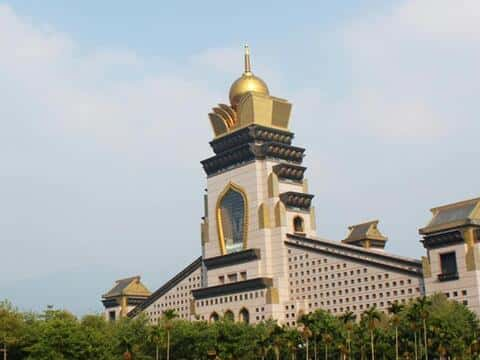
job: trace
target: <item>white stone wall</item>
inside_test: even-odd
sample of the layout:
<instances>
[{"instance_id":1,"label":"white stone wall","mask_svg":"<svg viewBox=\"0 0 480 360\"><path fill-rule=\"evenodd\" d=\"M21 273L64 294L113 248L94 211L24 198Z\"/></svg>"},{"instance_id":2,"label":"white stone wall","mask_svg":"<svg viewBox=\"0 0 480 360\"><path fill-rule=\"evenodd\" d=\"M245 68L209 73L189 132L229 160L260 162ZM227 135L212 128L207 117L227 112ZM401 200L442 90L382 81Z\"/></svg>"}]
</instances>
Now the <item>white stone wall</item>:
<instances>
[{"instance_id":1,"label":"white stone wall","mask_svg":"<svg viewBox=\"0 0 480 360\"><path fill-rule=\"evenodd\" d=\"M431 295L435 293L443 293L449 298L460 302L466 305L480 316L480 296L479 292L480 276L480 271L467 271L466 264L466 258L467 244L459 244L457 245L448 246L438 249L433 249L428 251L428 255L430 263L432 276L425 278L426 295ZM448 253L454 251L456 255L456 258L459 280L441 281L438 280L438 275L442 273L440 259L440 255L444 253Z\"/></svg>"},{"instance_id":2,"label":"white stone wall","mask_svg":"<svg viewBox=\"0 0 480 360\"><path fill-rule=\"evenodd\" d=\"M227 311L233 312L235 321L239 321L239 314L242 309L246 309L249 313L250 319L250 323L254 324L271 318L272 305L266 305L266 290L258 290L254 291L249 291L241 293L228 295L224 295L201 300L196 300L195 303L196 314L200 320L211 321L211 317L214 312L221 317L223 317Z\"/></svg>"},{"instance_id":3,"label":"white stone wall","mask_svg":"<svg viewBox=\"0 0 480 360\"><path fill-rule=\"evenodd\" d=\"M356 261L339 258L334 255L324 255L295 248L288 248L289 283L290 289L289 302L284 304L286 312L285 320L290 326L300 311L309 312L320 308L328 311L335 315L340 315L348 311L352 311L358 315L370 307L376 305L381 311L386 311L392 302L397 301L405 303L412 299L422 295L422 279L412 275Z\"/></svg>"},{"instance_id":4,"label":"white stone wall","mask_svg":"<svg viewBox=\"0 0 480 360\"><path fill-rule=\"evenodd\" d=\"M167 292L153 303L142 311L147 314L151 323L157 323L163 313L163 311L171 309L175 310L180 319L189 320L190 318L190 303L193 298L192 295L192 290L199 289L201 286L201 270L200 267Z\"/></svg>"}]
</instances>

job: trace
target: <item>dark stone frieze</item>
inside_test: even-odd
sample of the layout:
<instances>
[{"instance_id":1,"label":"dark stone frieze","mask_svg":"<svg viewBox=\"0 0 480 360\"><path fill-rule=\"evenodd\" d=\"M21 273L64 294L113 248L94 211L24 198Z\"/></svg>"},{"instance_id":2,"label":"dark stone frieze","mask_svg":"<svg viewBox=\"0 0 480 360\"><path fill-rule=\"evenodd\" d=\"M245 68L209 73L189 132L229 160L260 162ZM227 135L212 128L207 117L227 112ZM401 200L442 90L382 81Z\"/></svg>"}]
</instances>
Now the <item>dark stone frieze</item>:
<instances>
[{"instance_id":1,"label":"dark stone frieze","mask_svg":"<svg viewBox=\"0 0 480 360\"><path fill-rule=\"evenodd\" d=\"M238 166L256 159L261 160L268 158L280 159L292 162L298 163L302 162L305 149L288 145L277 143L273 143L269 142L264 144L248 143L218 154L201 162L206 173L210 176L235 166Z\"/></svg>"},{"instance_id":2,"label":"dark stone frieze","mask_svg":"<svg viewBox=\"0 0 480 360\"><path fill-rule=\"evenodd\" d=\"M255 159L258 152L257 147L253 144L249 144L247 143L238 147L214 156L201 162L205 171L208 175L212 175L236 165L242 164L250 161Z\"/></svg>"},{"instance_id":3,"label":"dark stone frieze","mask_svg":"<svg viewBox=\"0 0 480 360\"><path fill-rule=\"evenodd\" d=\"M433 249L445 246L464 243L464 240L461 231L455 230L456 231L451 231L433 235L425 236L422 241L425 248L429 249Z\"/></svg>"},{"instance_id":4,"label":"dark stone frieze","mask_svg":"<svg viewBox=\"0 0 480 360\"><path fill-rule=\"evenodd\" d=\"M195 300L210 298L214 297L227 295L244 292L251 291L259 290L269 288L273 286L273 279L264 277L262 278L258 278L237 282L208 287L194 290L192 290L192 294Z\"/></svg>"},{"instance_id":5,"label":"dark stone frieze","mask_svg":"<svg viewBox=\"0 0 480 360\"><path fill-rule=\"evenodd\" d=\"M279 179L289 179L295 181L299 181L303 180L304 174L306 167L301 166L292 164L284 163L283 163L273 166L273 172L277 175Z\"/></svg>"},{"instance_id":6,"label":"dark stone frieze","mask_svg":"<svg viewBox=\"0 0 480 360\"><path fill-rule=\"evenodd\" d=\"M310 208L314 195L296 192L286 192L281 194L280 195L280 199L286 207L297 208L307 210Z\"/></svg>"},{"instance_id":7,"label":"dark stone frieze","mask_svg":"<svg viewBox=\"0 0 480 360\"><path fill-rule=\"evenodd\" d=\"M262 149L263 153L266 157L285 160L294 163L301 164L303 160L305 150L304 148L296 147L277 143L273 143L269 142L271 143L266 143L262 145Z\"/></svg>"},{"instance_id":8,"label":"dark stone frieze","mask_svg":"<svg viewBox=\"0 0 480 360\"><path fill-rule=\"evenodd\" d=\"M290 145L294 136L291 132L271 128L258 125L252 125L216 139L210 142L210 144L216 154L219 154L241 145L257 142L275 142Z\"/></svg>"},{"instance_id":9,"label":"dark stone frieze","mask_svg":"<svg viewBox=\"0 0 480 360\"><path fill-rule=\"evenodd\" d=\"M118 303L117 299L104 299L106 300L102 300L102 302L105 308L107 309L119 306L119 301Z\"/></svg>"},{"instance_id":10,"label":"dark stone frieze","mask_svg":"<svg viewBox=\"0 0 480 360\"><path fill-rule=\"evenodd\" d=\"M259 260L261 259L260 249L249 249L247 250L241 251L225 255L218 256L206 259L204 259L204 264L207 269L213 269L221 267L230 266L247 262Z\"/></svg>"}]
</instances>

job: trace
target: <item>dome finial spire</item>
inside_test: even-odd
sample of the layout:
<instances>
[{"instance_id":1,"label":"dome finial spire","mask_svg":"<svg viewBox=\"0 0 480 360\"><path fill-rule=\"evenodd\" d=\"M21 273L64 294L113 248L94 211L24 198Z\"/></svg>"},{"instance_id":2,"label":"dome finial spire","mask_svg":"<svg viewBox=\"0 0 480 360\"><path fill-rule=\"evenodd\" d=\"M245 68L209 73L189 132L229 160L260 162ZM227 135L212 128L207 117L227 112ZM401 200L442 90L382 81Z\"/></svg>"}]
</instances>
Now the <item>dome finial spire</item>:
<instances>
[{"instance_id":1,"label":"dome finial spire","mask_svg":"<svg viewBox=\"0 0 480 360\"><path fill-rule=\"evenodd\" d=\"M244 65L245 69L244 70L244 74L251 74L251 69L250 56L250 52L248 44L245 44L244 47L244 52L245 50L244 57Z\"/></svg>"}]
</instances>

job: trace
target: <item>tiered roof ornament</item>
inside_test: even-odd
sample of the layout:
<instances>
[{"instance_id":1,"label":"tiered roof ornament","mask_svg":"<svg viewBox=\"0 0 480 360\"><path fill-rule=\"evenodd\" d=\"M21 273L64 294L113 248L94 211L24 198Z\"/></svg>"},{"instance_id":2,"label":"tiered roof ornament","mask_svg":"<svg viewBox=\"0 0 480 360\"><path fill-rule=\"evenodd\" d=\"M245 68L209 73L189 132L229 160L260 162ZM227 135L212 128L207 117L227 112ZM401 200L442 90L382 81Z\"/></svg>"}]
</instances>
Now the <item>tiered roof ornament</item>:
<instances>
[{"instance_id":1,"label":"tiered roof ornament","mask_svg":"<svg viewBox=\"0 0 480 360\"><path fill-rule=\"evenodd\" d=\"M358 246L366 248L371 249L383 250L388 239L379 231L378 226L379 221L376 220L371 221L355 225L349 226L349 232L346 238L342 242L346 244Z\"/></svg>"},{"instance_id":2,"label":"tiered roof ornament","mask_svg":"<svg viewBox=\"0 0 480 360\"><path fill-rule=\"evenodd\" d=\"M288 131L288 127L291 109L291 105L286 100L270 96L267 84L260 78L254 75L251 69L250 52L248 45L245 45L244 66L244 73L231 85L229 95L230 105L220 104L208 115L216 138L223 136L239 129L254 124L275 128L286 131Z\"/></svg>"}]
</instances>

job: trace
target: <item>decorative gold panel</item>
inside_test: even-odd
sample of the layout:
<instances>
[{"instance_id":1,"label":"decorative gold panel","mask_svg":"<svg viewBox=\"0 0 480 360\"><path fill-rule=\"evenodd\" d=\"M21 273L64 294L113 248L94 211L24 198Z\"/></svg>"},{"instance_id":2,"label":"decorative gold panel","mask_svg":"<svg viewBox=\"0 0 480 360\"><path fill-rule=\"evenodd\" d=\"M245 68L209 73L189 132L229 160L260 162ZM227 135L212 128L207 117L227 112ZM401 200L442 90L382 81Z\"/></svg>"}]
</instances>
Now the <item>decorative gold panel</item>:
<instances>
[{"instance_id":1,"label":"decorative gold panel","mask_svg":"<svg viewBox=\"0 0 480 360\"><path fill-rule=\"evenodd\" d=\"M232 191L239 194L243 200L243 239L242 243L243 243L242 249L246 249L247 247L248 220L248 201L245 190L237 185L233 183L229 183L218 197L216 207L216 213L217 229L218 233L220 250L223 255L227 254L227 247L225 235L224 222L228 220L223 218L225 214L222 215L222 201L229 192Z\"/></svg>"},{"instance_id":2,"label":"decorative gold panel","mask_svg":"<svg viewBox=\"0 0 480 360\"><path fill-rule=\"evenodd\" d=\"M431 265L427 257L422 257L421 259L422 263L423 273L424 278L430 278L432 275L431 269Z\"/></svg>"},{"instance_id":3,"label":"decorative gold panel","mask_svg":"<svg viewBox=\"0 0 480 360\"><path fill-rule=\"evenodd\" d=\"M279 293L277 288L268 288L266 292L266 303L269 304L279 304Z\"/></svg>"},{"instance_id":4,"label":"decorative gold panel","mask_svg":"<svg viewBox=\"0 0 480 360\"><path fill-rule=\"evenodd\" d=\"M259 229L270 228L270 217L268 205L269 204L263 203L259 206L258 211L258 219Z\"/></svg>"},{"instance_id":5,"label":"decorative gold panel","mask_svg":"<svg viewBox=\"0 0 480 360\"><path fill-rule=\"evenodd\" d=\"M228 132L228 127L224 120L217 114L215 113L211 113L207 116L209 116L210 122L215 135L215 137L217 137L224 134Z\"/></svg>"},{"instance_id":6,"label":"decorative gold panel","mask_svg":"<svg viewBox=\"0 0 480 360\"><path fill-rule=\"evenodd\" d=\"M269 175L267 184L268 188L268 197L270 198L277 197L279 194L279 185L278 176L274 173L273 172Z\"/></svg>"},{"instance_id":7,"label":"decorative gold panel","mask_svg":"<svg viewBox=\"0 0 480 360\"><path fill-rule=\"evenodd\" d=\"M288 129L292 105L283 99L273 98L272 123L273 126L281 128Z\"/></svg>"},{"instance_id":8,"label":"decorative gold panel","mask_svg":"<svg viewBox=\"0 0 480 360\"><path fill-rule=\"evenodd\" d=\"M286 212L284 204L280 201L279 200L275 206L275 226L278 227L282 226L286 226Z\"/></svg>"}]
</instances>

